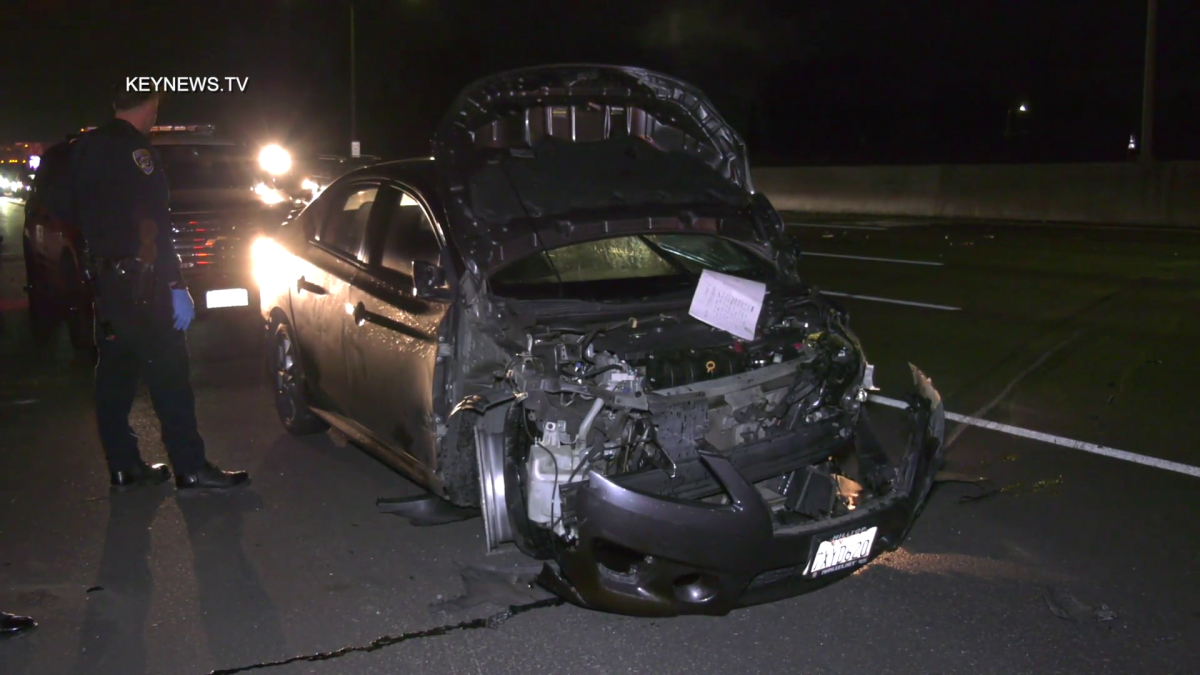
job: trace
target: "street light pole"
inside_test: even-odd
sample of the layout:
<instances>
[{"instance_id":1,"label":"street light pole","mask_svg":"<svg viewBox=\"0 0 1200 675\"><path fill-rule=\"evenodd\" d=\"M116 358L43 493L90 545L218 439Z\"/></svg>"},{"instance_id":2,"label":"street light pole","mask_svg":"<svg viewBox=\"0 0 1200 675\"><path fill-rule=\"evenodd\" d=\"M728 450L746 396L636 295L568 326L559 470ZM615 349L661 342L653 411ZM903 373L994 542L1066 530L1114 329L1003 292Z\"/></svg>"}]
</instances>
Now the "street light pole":
<instances>
[{"instance_id":1,"label":"street light pole","mask_svg":"<svg viewBox=\"0 0 1200 675\"><path fill-rule=\"evenodd\" d=\"M1140 160L1144 163L1153 163L1153 129L1154 107L1155 63L1156 50L1157 0L1148 0L1147 20L1145 46L1141 127L1141 145Z\"/></svg>"},{"instance_id":2,"label":"street light pole","mask_svg":"<svg viewBox=\"0 0 1200 675\"><path fill-rule=\"evenodd\" d=\"M354 145L357 141L356 130L356 83L355 42L355 9L353 1L350 5L350 130L352 154Z\"/></svg>"}]
</instances>

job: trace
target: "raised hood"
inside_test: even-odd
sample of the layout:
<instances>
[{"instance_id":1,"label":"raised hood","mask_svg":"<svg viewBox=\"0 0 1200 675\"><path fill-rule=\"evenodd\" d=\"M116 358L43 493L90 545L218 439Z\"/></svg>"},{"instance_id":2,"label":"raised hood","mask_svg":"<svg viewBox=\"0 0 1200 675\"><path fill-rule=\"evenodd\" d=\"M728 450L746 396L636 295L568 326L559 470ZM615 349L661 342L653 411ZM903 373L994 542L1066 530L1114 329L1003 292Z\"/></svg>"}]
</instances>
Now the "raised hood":
<instances>
[{"instance_id":1,"label":"raised hood","mask_svg":"<svg viewBox=\"0 0 1200 675\"><path fill-rule=\"evenodd\" d=\"M440 124L433 142L440 186L454 238L464 256L485 269L541 247L624 233L693 229L723 229L721 214L730 216L729 228L749 206L753 191L744 143L699 90L676 78L637 68L594 65L555 65L511 71L477 81L463 90ZM761 240L741 217L741 235Z\"/></svg>"}]
</instances>

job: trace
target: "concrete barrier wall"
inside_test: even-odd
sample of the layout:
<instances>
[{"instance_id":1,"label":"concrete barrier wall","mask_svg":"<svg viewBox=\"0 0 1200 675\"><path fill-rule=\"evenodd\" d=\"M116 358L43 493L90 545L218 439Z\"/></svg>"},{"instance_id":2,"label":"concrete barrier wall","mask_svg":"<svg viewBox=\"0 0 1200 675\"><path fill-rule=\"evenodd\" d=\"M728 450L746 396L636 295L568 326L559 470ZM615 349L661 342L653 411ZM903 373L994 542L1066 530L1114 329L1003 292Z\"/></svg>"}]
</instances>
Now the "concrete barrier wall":
<instances>
[{"instance_id":1,"label":"concrete barrier wall","mask_svg":"<svg viewBox=\"0 0 1200 675\"><path fill-rule=\"evenodd\" d=\"M1149 168L1131 163L1016 165L961 165L763 168L753 171L754 188L766 194L778 210L930 217L957 217L1091 223L1162 225L1200 227L1200 162L1165 162Z\"/></svg>"}]
</instances>

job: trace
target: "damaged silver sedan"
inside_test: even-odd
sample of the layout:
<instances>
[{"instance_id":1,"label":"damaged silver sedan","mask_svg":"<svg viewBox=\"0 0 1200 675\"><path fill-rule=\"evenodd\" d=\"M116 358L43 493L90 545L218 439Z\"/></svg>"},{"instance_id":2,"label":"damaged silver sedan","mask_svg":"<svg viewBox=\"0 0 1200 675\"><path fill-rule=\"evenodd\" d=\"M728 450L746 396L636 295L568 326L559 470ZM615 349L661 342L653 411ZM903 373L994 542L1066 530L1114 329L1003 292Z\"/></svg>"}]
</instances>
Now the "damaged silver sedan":
<instances>
[{"instance_id":1,"label":"damaged silver sedan","mask_svg":"<svg viewBox=\"0 0 1200 675\"><path fill-rule=\"evenodd\" d=\"M481 515L489 552L511 546L546 562L539 583L580 606L637 615L724 614L737 607L801 593L845 576L903 540L928 495L941 454L945 410L929 380L914 366L907 446L889 449L876 437L865 409L873 372L843 310L799 279L797 253L784 240L783 223L767 199L753 190L743 143L700 92L677 79L643 70L602 66L550 66L506 73L475 82L462 93L436 132L433 158L377 164L340 177L273 239L257 242L254 262L268 328L267 359L280 418L292 433L314 433L333 425L431 493L410 505L434 521Z\"/></svg>"}]
</instances>

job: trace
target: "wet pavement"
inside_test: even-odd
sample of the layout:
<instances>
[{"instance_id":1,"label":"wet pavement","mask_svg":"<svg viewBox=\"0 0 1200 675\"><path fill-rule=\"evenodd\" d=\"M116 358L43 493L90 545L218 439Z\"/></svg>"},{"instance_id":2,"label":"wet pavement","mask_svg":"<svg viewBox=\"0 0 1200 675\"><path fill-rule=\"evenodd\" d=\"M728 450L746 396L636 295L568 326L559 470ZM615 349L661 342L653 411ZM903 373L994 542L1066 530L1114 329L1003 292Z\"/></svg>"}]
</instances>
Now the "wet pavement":
<instances>
[{"instance_id":1,"label":"wet pavement","mask_svg":"<svg viewBox=\"0 0 1200 675\"><path fill-rule=\"evenodd\" d=\"M1197 478L996 431L969 427L952 444L946 478L987 482L944 482L902 549L819 592L717 618L637 619L550 605L507 616L501 604L446 603L464 592L461 566L528 564L516 556L485 556L479 520L419 528L376 510L374 499L416 494L414 486L332 433L296 440L283 432L275 416L259 352L254 316L207 317L190 331L199 415L212 460L252 471L254 486L239 494L178 499L169 487L110 498L89 402L90 368L72 354L62 329L33 331L23 310L19 207L0 202L0 597L0 609L36 616L41 626L32 634L0 642L0 673L12 673L321 673L731 672L1064 673L1196 672L1200 654L1200 482ZM876 369L881 397L902 397L910 360L930 374L953 412L1133 453L1200 467L1200 443L1188 385L1199 376L1200 235L1176 232L814 218L792 230L809 254L804 262L810 281L829 291L878 299L841 297ZM147 459L166 461L148 401L140 399L133 416ZM898 410L874 406L886 438L900 433Z\"/></svg>"}]
</instances>

